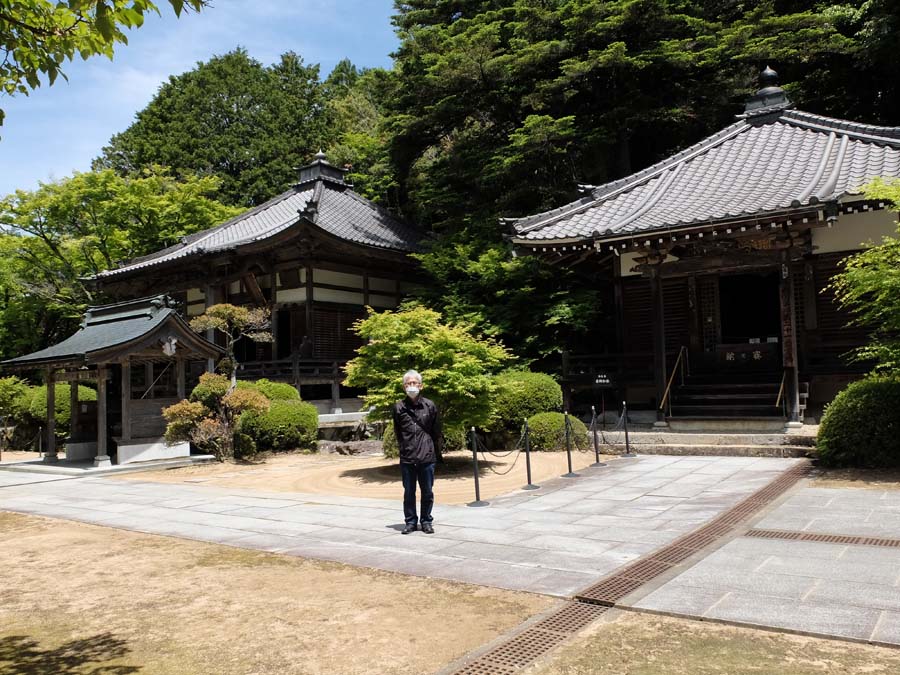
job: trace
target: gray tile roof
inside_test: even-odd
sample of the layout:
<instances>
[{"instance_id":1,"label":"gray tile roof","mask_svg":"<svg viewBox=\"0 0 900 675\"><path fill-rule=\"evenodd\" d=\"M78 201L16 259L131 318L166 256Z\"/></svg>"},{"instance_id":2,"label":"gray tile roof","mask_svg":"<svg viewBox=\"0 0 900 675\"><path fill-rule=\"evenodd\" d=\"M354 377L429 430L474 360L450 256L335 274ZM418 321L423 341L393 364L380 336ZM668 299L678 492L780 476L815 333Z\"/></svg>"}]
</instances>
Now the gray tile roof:
<instances>
[{"instance_id":1,"label":"gray tile roof","mask_svg":"<svg viewBox=\"0 0 900 675\"><path fill-rule=\"evenodd\" d=\"M120 345L126 345L147 335L168 322L175 324L175 334L190 337L192 342L200 345L211 354L217 354L220 350L214 345L193 334L190 328L171 306L171 301L164 295L125 302L89 308L79 330L68 338L48 348L26 355L0 362L0 366L11 368L37 367L42 364L70 362L79 365L93 362L91 356L101 351L105 352Z\"/></svg>"},{"instance_id":2,"label":"gray tile roof","mask_svg":"<svg viewBox=\"0 0 900 675\"><path fill-rule=\"evenodd\" d=\"M267 202L218 226L186 237L178 244L144 257L133 259L121 267L99 273L96 278L104 279L196 255L228 249L245 244L265 240L297 222L315 196L318 200L315 225L333 236L366 246L401 252L419 252L424 233L418 229L400 221L386 210L356 194L343 183L326 179L298 185Z\"/></svg>"},{"instance_id":3,"label":"gray tile roof","mask_svg":"<svg viewBox=\"0 0 900 675\"><path fill-rule=\"evenodd\" d=\"M877 127L791 110L778 110L772 113L747 117L700 142L640 172L596 188L580 200L551 211L516 220L514 242L526 243L567 242L595 237L604 238L626 237L671 228L746 218L836 200L855 192L874 176L900 177L900 128Z\"/></svg>"}]
</instances>

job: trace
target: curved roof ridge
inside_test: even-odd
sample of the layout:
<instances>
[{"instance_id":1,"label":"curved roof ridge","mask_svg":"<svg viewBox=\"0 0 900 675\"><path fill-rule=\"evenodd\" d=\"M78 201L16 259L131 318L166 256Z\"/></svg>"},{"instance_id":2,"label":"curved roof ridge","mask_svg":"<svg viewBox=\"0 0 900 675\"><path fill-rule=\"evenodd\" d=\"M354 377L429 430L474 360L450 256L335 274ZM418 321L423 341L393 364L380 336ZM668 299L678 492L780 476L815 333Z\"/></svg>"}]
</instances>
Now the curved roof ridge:
<instances>
[{"instance_id":1,"label":"curved roof ridge","mask_svg":"<svg viewBox=\"0 0 900 675\"><path fill-rule=\"evenodd\" d=\"M631 212L612 224L607 231L615 231L625 227L652 209L672 184L685 164L679 163L669 170L669 174L664 177L660 177L660 182L643 201Z\"/></svg>"},{"instance_id":2,"label":"curved roof ridge","mask_svg":"<svg viewBox=\"0 0 900 675\"><path fill-rule=\"evenodd\" d=\"M673 166L689 161L695 157L702 154L752 127L745 120L739 120L720 131L690 146L667 158L633 174L599 186L592 191L590 196L552 210L526 217L514 222L514 227L519 235L547 225L555 219L573 215L597 205L600 202L614 197L654 178Z\"/></svg>"},{"instance_id":3,"label":"curved roof ridge","mask_svg":"<svg viewBox=\"0 0 900 675\"><path fill-rule=\"evenodd\" d=\"M850 139L848 135L843 135L841 139L841 143L831 172L825 184L816 194L817 199L821 201L833 194L838 181Z\"/></svg>"},{"instance_id":4,"label":"curved roof ridge","mask_svg":"<svg viewBox=\"0 0 900 675\"><path fill-rule=\"evenodd\" d=\"M832 131L838 134L845 134L863 140L878 143L900 146L900 127L893 127L873 125L824 116L799 110L787 110L782 114L782 118L789 123L819 131Z\"/></svg>"}]
</instances>

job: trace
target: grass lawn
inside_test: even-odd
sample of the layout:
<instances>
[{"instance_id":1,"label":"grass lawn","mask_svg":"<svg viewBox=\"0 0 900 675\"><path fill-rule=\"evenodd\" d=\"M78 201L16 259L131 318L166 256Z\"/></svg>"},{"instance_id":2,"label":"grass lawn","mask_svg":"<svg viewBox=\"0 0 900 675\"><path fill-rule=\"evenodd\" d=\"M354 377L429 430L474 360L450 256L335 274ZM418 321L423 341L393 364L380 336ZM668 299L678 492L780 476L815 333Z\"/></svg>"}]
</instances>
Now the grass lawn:
<instances>
[{"instance_id":1,"label":"grass lawn","mask_svg":"<svg viewBox=\"0 0 900 675\"><path fill-rule=\"evenodd\" d=\"M610 622L599 622L571 643L526 671L526 675L764 675L894 674L900 672L900 651L881 647L783 634L711 623L629 612L623 612Z\"/></svg>"},{"instance_id":2,"label":"grass lawn","mask_svg":"<svg viewBox=\"0 0 900 675\"><path fill-rule=\"evenodd\" d=\"M551 605L550 598L234 548L0 511L0 675L116 674L314 674L331 675L427 673L438 669Z\"/></svg>"}]
</instances>

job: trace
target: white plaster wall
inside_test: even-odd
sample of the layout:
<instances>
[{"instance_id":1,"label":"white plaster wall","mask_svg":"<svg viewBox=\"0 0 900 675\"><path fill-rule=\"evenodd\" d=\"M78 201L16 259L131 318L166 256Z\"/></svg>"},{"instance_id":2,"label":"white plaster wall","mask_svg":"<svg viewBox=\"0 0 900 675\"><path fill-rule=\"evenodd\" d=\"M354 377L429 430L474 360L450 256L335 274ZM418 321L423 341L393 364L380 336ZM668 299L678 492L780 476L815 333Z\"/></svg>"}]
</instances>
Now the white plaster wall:
<instances>
[{"instance_id":1,"label":"white plaster wall","mask_svg":"<svg viewBox=\"0 0 900 675\"><path fill-rule=\"evenodd\" d=\"M858 250L866 247L866 242L880 243L884 236L897 236L896 216L896 212L885 210L874 210L839 215L838 219L831 228L823 227L812 229L812 243L815 248L813 253L820 254L835 252Z\"/></svg>"},{"instance_id":2,"label":"white plaster wall","mask_svg":"<svg viewBox=\"0 0 900 675\"><path fill-rule=\"evenodd\" d=\"M307 298L305 288L294 288L292 289L278 289L276 295L276 301L280 303L299 302L305 302Z\"/></svg>"},{"instance_id":3,"label":"white plaster wall","mask_svg":"<svg viewBox=\"0 0 900 675\"><path fill-rule=\"evenodd\" d=\"M188 457L190 453L190 444L186 442L167 444L163 438L158 439L142 439L136 442L119 443L117 449L117 463L120 465L133 462L184 457Z\"/></svg>"},{"instance_id":4,"label":"white plaster wall","mask_svg":"<svg viewBox=\"0 0 900 675\"><path fill-rule=\"evenodd\" d=\"M205 300L205 296L204 292L200 289L196 288L186 290L186 299L188 303L197 302L202 302Z\"/></svg>"},{"instance_id":5,"label":"white plaster wall","mask_svg":"<svg viewBox=\"0 0 900 675\"><path fill-rule=\"evenodd\" d=\"M362 275L318 269L313 269L313 279L314 283L318 283L338 285L362 289L364 284Z\"/></svg>"},{"instance_id":6,"label":"white plaster wall","mask_svg":"<svg viewBox=\"0 0 900 675\"><path fill-rule=\"evenodd\" d=\"M364 297L362 293L319 288L313 288L313 297L314 301L362 305L364 304Z\"/></svg>"}]
</instances>

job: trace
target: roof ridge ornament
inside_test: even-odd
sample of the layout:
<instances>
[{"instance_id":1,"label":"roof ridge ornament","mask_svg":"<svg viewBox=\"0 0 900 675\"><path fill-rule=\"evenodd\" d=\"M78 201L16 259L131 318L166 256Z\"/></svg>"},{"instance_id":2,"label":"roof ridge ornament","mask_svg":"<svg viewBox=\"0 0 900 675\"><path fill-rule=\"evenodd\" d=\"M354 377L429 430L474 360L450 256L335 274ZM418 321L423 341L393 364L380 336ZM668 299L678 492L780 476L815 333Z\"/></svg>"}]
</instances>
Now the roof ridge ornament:
<instances>
[{"instance_id":1,"label":"roof ridge ornament","mask_svg":"<svg viewBox=\"0 0 900 675\"><path fill-rule=\"evenodd\" d=\"M299 177L298 186L321 180L325 180L340 185L349 185L345 179L348 169L335 166L329 163L323 150L320 148L314 156L313 161L309 164L299 167Z\"/></svg>"},{"instance_id":2,"label":"roof ridge ornament","mask_svg":"<svg viewBox=\"0 0 900 675\"><path fill-rule=\"evenodd\" d=\"M776 71L767 65L759 75L760 89L746 102L744 113L737 116L741 118L748 118L780 111L793 107L792 103L788 98L786 92L778 84L779 77Z\"/></svg>"}]
</instances>

